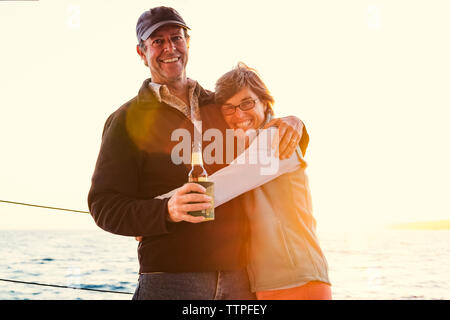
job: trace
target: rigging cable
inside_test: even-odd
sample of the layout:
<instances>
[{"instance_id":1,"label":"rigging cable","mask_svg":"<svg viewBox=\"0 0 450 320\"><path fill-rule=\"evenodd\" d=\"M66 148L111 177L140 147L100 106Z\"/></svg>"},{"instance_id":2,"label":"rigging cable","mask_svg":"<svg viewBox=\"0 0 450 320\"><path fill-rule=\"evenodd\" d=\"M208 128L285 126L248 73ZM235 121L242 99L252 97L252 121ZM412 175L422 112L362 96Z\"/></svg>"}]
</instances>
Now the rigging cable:
<instances>
[{"instance_id":1,"label":"rigging cable","mask_svg":"<svg viewBox=\"0 0 450 320\"><path fill-rule=\"evenodd\" d=\"M47 284L34 282L16 281L18 280L2 279L0 277L0 281L16 283L34 285L40 286L44 286L58 288L71 289L80 290L93 291L107 293L127 294L130 295L134 293L120 291L105 290L88 288L65 286L61 285Z\"/></svg>"},{"instance_id":2,"label":"rigging cable","mask_svg":"<svg viewBox=\"0 0 450 320\"><path fill-rule=\"evenodd\" d=\"M42 286L58 288L69 289L79 290L92 291L106 293L110 293L123 294L132 295L133 293L121 291L105 290L88 288L67 286L51 284L32 282L21 281L8 279L1 279L0 277L0 281L15 283ZM18 202L4 200L0 200L0 202L4 203L28 206L55 210L89 214L89 212L87 211L69 209L47 206L40 205Z\"/></svg>"},{"instance_id":3,"label":"rigging cable","mask_svg":"<svg viewBox=\"0 0 450 320\"><path fill-rule=\"evenodd\" d=\"M32 204L17 202L10 201L4 200L0 200L0 202L12 204L22 205L27 206L37 207L41 208L52 209L56 210L74 212L81 213L85 213L89 214L89 212L88 211L84 211L78 210L68 209L53 207L40 205Z\"/></svg>"}]
</instances>

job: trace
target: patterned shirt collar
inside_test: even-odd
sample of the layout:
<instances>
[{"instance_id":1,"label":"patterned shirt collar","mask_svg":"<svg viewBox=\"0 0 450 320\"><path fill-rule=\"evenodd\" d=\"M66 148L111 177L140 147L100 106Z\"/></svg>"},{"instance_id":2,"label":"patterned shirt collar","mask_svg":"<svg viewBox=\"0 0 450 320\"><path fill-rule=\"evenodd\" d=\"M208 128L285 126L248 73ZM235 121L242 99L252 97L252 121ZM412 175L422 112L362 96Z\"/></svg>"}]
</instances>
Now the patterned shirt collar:
<instances>
[{"instance_id":1,"label":"patterned shirt collar","mask_svg":"<svg viewBox=\"0 0 450 320\"><path fill-rule=\"evenodd\" d=\"M200 119L199 106L198 100L200 93L200 87L197 81L188 78L188 94L190 105L186 105L186 103L174 95L171 94L167 86L152 82L149 82L149 87L157 99L160 103L164 103L182 112L188 119L192 120L191 114L194 112L196 119Z\"/></svg>"}]
</instances>

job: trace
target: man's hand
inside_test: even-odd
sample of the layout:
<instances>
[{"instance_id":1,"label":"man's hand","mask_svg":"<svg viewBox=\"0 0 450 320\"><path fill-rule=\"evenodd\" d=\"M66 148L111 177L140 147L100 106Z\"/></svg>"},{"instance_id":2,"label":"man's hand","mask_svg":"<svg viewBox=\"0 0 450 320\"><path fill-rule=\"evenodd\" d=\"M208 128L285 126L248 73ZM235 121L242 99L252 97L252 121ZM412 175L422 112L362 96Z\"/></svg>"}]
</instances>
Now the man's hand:
<instances>
[{"instance_id":1,"label":"man's hand","mask_svg":"<svg viewBox=\"0 0 450 320\"><path fill-rule=\"evenodd\" d=\"M211 198L205 194L206 189L200 185L195 183L188 183L181 187L180 187L168 201L168 209L169 215L167 219L172 222L177 222L184 221L192 223L199 223L205 221L205 218L201 216L195 217L187 213L188 212L207 209L211 207ZM144 239L141 235L134 238L140 242ZM198 192L196 193L189 193L191 192Z\"/></svg>"},{"instance_id":2,"label":"man's hand","mask_svg":"<svg viewBox=\"0 0 450 320\"><path fill-rule=\"evenodd\" d=\"M282 118L277 118L273 119L263 127L265 129L273 126L278 127L278 135L279 139L274 141L276 142L279 141L279 147L275 145L272 145L272 149L278 147L277 153L280 159L286 159L290 157L293 153L301 140L304 123L300 119L294 116L290 116Z\"/></svg>"},{"instance_id":3,"label":"man's hand","mask_svg":"<svg viewBox=\"0 0 450 320\"><path fill-rule=\"evenodd\" d=\"M197 223L202 222L206 219L203 217L195 217L187 213L188 212L202 210L207 209L211 207L211 197L205 194L206 190L203 186L195 183L187 183L176 191L174 195L169 199L168 204L169 220L173 222L177 222L184 221L192 223ZM191 192L197 192L195 193L189 193Z\"/></svg>"}]
</instances>

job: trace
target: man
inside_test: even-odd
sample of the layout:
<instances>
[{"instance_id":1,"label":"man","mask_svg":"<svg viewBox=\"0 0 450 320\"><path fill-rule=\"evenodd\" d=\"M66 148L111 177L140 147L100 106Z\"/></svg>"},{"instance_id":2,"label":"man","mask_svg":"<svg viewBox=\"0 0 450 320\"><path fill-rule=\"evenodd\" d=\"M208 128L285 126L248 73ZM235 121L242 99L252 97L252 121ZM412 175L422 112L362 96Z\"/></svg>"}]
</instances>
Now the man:
<instances>
[{"instance_id":1,"label":"man","mask_svg":"<svg viewBox=\"0 0 450 320\"><path fill-rule=\"evenodd\" d=\"M136 29L138 40L137 52L151 73L151 79L145 80L137 96L123 105L107 119L103 134L102 143L88 198L89 209L97 225L109 232L127 236L142 236L138 249L140 276L134 299L255 299L254 294L250 291L246 269L247 220L230 201L216 209L216 220L204 223L204 218L192 216L186 213L211 207L210 199L204 193L204 188L196 184L186 184L189 168L183 164L175 164L171 158L171 150L178 143L170 138L175 129L186 129L193 135L194 129L192 116L201 117L204 129L224 125L213 105L214 95L186 76L189 45L188 27L181 16L173 8L157 7L144 12L138 20ZM278 119L270 123L279 127L281 139L279 148L281 158L291 154L300 140L303 127L299 119L290 117L286 119ZM171 198L159 199L155 197L182 186ZM217 170L220 166L214 164L205 167L210 172Z\"/></svg>"}]
</instances>

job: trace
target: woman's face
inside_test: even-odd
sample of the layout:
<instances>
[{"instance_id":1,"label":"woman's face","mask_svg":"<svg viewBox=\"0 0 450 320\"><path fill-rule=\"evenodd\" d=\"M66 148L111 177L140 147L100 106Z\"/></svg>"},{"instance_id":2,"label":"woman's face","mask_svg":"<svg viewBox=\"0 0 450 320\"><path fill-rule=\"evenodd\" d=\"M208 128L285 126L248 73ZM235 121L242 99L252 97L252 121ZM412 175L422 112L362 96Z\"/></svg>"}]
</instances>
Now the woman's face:
<instances>
[{"instance_id":1,"label":"woman's face","mask_svg":"<svg viewBox=\"0 0 450 320\"><path fill-rule=\"evenodd\" d=\"M235 130L240 129L246 131L250 129L257 129L261 126L265 119L265 112L267 107L264 102L260 101L255 93L247 87L245 87L225 102L221 107L222 114L229 127ZM249 109L247 110L241 110L243 109Z\"/></svg>"}]
</instances>

